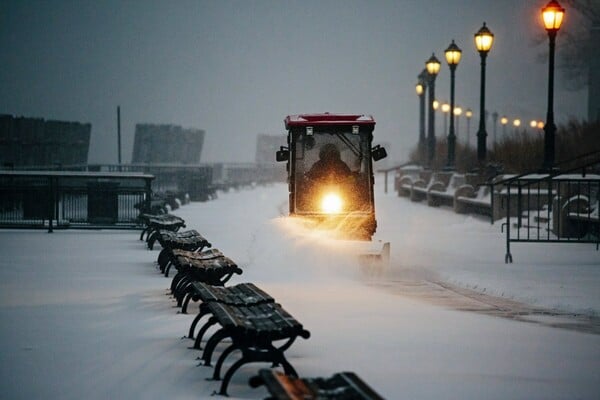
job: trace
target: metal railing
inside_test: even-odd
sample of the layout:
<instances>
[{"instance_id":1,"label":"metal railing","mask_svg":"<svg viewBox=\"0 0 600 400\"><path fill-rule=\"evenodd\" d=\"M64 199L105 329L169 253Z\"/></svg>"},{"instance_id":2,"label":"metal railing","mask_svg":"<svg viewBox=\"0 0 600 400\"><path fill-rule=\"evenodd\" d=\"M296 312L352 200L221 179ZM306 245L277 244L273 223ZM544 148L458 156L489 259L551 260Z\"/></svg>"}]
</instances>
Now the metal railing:
<instances>
[{"instance_id":1,"label":"metal railing","mask_svg":"<svg viewBox=\"0 0 600 400\"><path fill-rule=\"evenodd\" d=\"M51 233L53 229L78 228L96 228L129 229L141 227L138 218L141 208L150 206L153 176L148 174L56 171L0 171L0 228L30 228L47 229Z\"/></svg>"},{"instance_id":2,"label":"metal railing","mask_svg":"<svg viewBox=\"0 0 600 400\"><path fill-rule=\"evenodd\" d=\"M571 165L572 168L558 169L545 173L533 173L523 174L493 183L499 188L498 193L505 202L506 214L502 229L506 231L506 246L505 263L512 263L511 243L521 242L554 243L594 243L598 249L600 245L600 156L597 152L584 155L580 160L586 161L573 168L575 159L566 161L561 165Z\"/></svg>"},{"instance_id":3,"label":"metal railing","mask_svg":"<svg viewBox=\"0 0 600 400\"><path fill-rule=\"evenodd\" d=\"M149 164L139 163L137 164L89 164L67 165L54 165L19 167L18 170L31 170L56 171L60 170L71 171L112 172L136 172L154 175L153 188L154 192L177 192L189 195L192 201L204 201L213 197L216 190L221 190L236 187L275 182L285 182L286 178L285 168L282 164L268 163L217 163L192 165L180 164Z\"/></svg>"}]
</instances>

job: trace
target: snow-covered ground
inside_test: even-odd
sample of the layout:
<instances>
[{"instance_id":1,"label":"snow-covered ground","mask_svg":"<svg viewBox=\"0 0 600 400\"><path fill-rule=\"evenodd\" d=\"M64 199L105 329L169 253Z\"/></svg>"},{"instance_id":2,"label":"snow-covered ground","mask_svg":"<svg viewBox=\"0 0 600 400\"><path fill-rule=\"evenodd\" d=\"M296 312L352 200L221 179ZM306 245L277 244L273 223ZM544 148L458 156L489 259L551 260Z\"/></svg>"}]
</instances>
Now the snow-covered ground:
<instances>
[{"instance_id":1,"label":"snow-covered ground","mask_svg":"<svg viewBox=\"0 0 600 400\"><path fill-rule=\"evenodd\" d=\"M492 225L486 220L425 206L377 189L379 227L372 247L381 245L377 240L392 242L390 266L370 274L356 262L356 253L363 251L366 244L333 240L308 231L285 216L287 193L283 184L220 194L216 201L189 204L174 212L245 269L243 275L234 277L231 283L250 281L269 292L312 333L308 340L299 339L285 354L302 377L327 376L342 370L353 370L387 399L600 399L600 335L460 310L450 302L430 301L428 293L408 293L411 282L445 283L541 308L597 318L600 314L600 254L593 245L514 244L514 264L504 264L504 240L499 224ZM154 269L158 250L147 251L136 232L92 231L0 231L0 399L78 399L82 398L177 399L208 398L220 384L205 379L212 375L209 367L196 367L198 355L183 338L194 316L178 314L166 292L169 281ZM246 382L263 364L250 364L237 371L228 390L234 399L259 399L267 396L263 388L251 389Z\"/></svg>"}]
</instances>

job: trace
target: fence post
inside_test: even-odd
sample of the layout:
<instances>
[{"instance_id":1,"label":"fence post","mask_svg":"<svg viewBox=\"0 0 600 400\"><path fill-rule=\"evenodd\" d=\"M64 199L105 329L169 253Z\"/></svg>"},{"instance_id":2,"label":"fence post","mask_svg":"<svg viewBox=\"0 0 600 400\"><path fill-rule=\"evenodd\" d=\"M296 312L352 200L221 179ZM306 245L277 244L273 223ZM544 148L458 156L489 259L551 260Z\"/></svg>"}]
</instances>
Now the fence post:
<instances>
[{"instance_id":1,"label":"fence post","mask_svg":"<svg viewBox=\"0 0 600 400\"><path fill-rule=\"evenodd\" d=\"M146 185L146 189L145 208L146 212L150 213L151 209L151 205L152 187L152 181L153 177L151 178L146 178L145 181Z\"/></svg>"},{"instance_id":2,"label":"fence post","mask_svg":"<svg viewBox=\"0 0 600 400\"><path fill-rule=\"evenodd\" d=\"M48 213L48 220L49 222L48 233L52 233L53 231L53 223L55 207L54 206L54 196L53 179L50 175L50 177L48 177L48 197L47 195L48 201L47 207Z\"/></svg>"},{"instance_id":3,"label":"fence post","mask_svg":"<svg viewBox=\"0 0 600 400\"><path fill-rule=\"evenodd\" d=\"M505 263L512 263L513 261L512 256L510 252L510 228L511 230L510 221L510 205L511 187L510 181L506 183L507 193L507 198L506 221L506 248Z\"/></svg>"}]
</instances>

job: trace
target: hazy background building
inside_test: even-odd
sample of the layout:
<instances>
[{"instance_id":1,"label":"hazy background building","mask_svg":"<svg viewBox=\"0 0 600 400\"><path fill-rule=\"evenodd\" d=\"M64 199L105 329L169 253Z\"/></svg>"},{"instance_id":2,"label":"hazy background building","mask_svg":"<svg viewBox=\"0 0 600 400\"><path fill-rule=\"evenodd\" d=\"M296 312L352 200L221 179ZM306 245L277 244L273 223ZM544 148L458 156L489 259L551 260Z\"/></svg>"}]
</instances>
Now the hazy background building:
<instances>
[{"instance_id":1,"label":"hazy background building","mask_svg":"<svg viewBox=\"0 0 600 400\"><path fill-rule=\"evenodd\" d=\"M16 117L9 115L0 115L0 165L7 166L62 165L87 164L91 131L91 124L87 123L47 120L40 118Z\"/></svg>"},{"instance_id":2,"label":"hazy background building","mask_svg":"<svg viewBox=\"0 0 600 400\"><path fill-rule=\"evenodd\" d=\"M166 124L148 124L142 123L136 125L132 161L132 163L142 163L163 164L167 163L184 164L199 164L205 135L205 130L190 128L182 128L181 126Z\"/></svg>"}]
</instances>

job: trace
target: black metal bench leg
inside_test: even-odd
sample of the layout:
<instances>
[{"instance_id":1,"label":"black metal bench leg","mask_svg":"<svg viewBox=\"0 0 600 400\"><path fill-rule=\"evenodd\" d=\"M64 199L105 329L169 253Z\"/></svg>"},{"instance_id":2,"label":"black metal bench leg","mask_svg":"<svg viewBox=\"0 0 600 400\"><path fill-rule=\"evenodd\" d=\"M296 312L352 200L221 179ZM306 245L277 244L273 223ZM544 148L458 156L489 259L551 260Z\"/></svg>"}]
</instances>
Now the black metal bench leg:
<instances>
[{"instance_id":1,"label":"black metal bench leg","mask_svg":"<svg viewBox=\"0 0 600 400\"><path fill-rule=\"evenodd\" d=\"M146 237L147 247L151 250L153 250L153 247L159 232L158 230L154 230Z\"/></svg>"},{"instance_id":2,"label":"black metal bench leg","mask_svg":"<svg viewBox=\"0 0 600 400\"><path fill-rule=\"evenodd\" d=\"M164 269L164 273L165 277L167 277L169 276L170 268L171 270L172 263L170 260L166 265Z\"/></svg>"},{"instance_id":3,"label":"black metal bench leg","mask_svg":"<svg viewBox=\"0 0 600 400\"><path fill-rule=\"evenodd\" d=\"M173 278L171 283L170 288L171 293L174 293L177 286L179 282L184 276L185 275L183 272L179 271Z\"/></svg>"},{"instance_id":4,"label":"black metal bench leg","mask_svg":"<svg viewBox=\"0 0 600 400\"><path fill-rule=\"evenodd\" d=\"M224 276L220 281L220 285L223 286L224 286L227 281L232 277L234 273L232 272Z\"/></svg>"},{"instance_id":5,"label":"black metal bench leg","mask_svg":"<svg viewBox=\"0 0 600 400\"><path fill-rule=\"evenodd\" d=\"M192 280L191 276L189 274L183 273L180 277L174 288L174 292L173 290L174 295L175 295L187 286Z\"/></svg>"},{"instance_id":6,"label":"black metal bench leg","mask_svg":"<svg viewBox=\"0 0 600 400\"><path fill-rule=\"evenodd\" d=\"M232 344L223 351L220 356L215 365L215 369L214 370L212 379L215 380L220 380L221 369L224 362L228 355L239 348L236 344Z\"/></svg>"},{"instance_id":7,"label":"black metal bench leg","mask_svg":"<svg viewBox=\"0 0 600 400\"><path fill-rule=\"evenodd\" d=\"M204 360L204 366L211 366L211 361L212 355L216 347L220 341L230 336L229 335L226 330L222 328L213 334L207 343L202 356L202 360Z\"/></svg>"},{"instance_id":8,"label":"black metal bench leg","mask_svg":"<svg viewBox=\"0 0 600 400\"><path fill-rule=\"evenodd\" d=\"M187 314L187 310L189 303L194 297L194 293L190 292L185 296L181 310L182 315L183 314Z\"/></svg>"},{"instance_id":9,"label":"black metal bench leg","mask_svg":"<svg viewBox=\"0 0 600 400\"><path fill-rule=\"evenodd\" d=\"M194 339L194 335L195 329L198 323L203 316L207 314L207 311L201 306L200 305L200 310L198 314L194 319L189 329L188 336L188 338L193 339Z\"/></svg>"},{"instance_id":10,"label":"black metal bench leg","mask_svg":"<svg viewBox=\"0 0 600 400\"><path fill-rule=\"evenodd\" d=\"M142 241L144 240L144 235L148 232L149 228L150 227L145 227L142 231L140 235L140 236L139 240Z\"/></svg>"},{"instance_id":11,"label":"black metal bench leg","mask_svg":"<svg viewBox=\"0 0 600 400\"><path fill-rule=\"evenodd\" d=\"M194 349L201 349L200 345L203 337L207 330L213 325L217 323L217 319L215 317L211 317L201 328L198 333L196 337L194 345Z\"/></svg>"},{"instance_id":12,"label":"black metal bench leg","mask_svg":"<svg viewBox=\"0 0 600 400\"><path fill-rule=\"evenodd\" d=\"M277 357L277 362L283 366L285 374L291 376L298 377L298 375L296 371L283 354L281 352L279 357Z\"/></svg>"},{"instance_id":13,"label":"black metal bench leg","mask_svg":"<svg viewBox=\"0 0 600 400\"><path fill-rule=\"evenodd\" d=\"M183 288L182 289L184 290L179 291L177 298L177 306L181 308L182 308L183 304L185 300L188 295L191 296L192 294L191 286L192 288L191 281L190 283Z\"/></svg>"},{"instance_id":14,"label":"black metal bench leg","mask_svg":"<svg viewBox=\"0 0 600 400\"><path fill-rule=\"evenodd\" d=\"M244 364L253 361L242 355L242 358L234 363L227 371L221 384L220 390L218 394L225 396L228 396L227 392L227 388L230 381L235 372Z\"/></svg>"},{"instance_id":15,"label":"black metal bench leg","mask_svg":"<svg viewBox=\"0 0 600 400\"><path fill-rule=\"evenodd\" d=\"M163 273L165 269L167 264L170 260L172 255L172 253L171 249L167 248L163 248L159 254L157 258L157 261L159 265L161 273L162 271Z\"/></svg>"},{"instance_id":16,"label":"black metal bench leg","mask_svg":"<svg viewBox=\"0 0 600 400\"><path fill-rule=\"evenodd\" d=\"M184 285L186 286L182 286L175 292L175 297L177 301L177 305L178 307L182 307L184 299L187 294L192 292L192 286L193 282L194 281L190 280Z\"/></svg>"}]
</instances>

